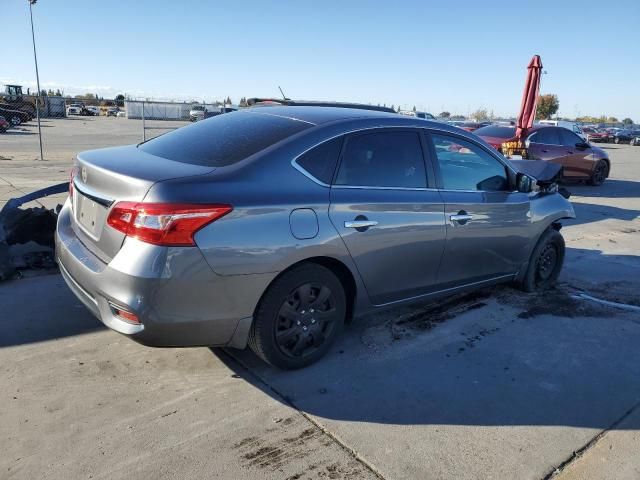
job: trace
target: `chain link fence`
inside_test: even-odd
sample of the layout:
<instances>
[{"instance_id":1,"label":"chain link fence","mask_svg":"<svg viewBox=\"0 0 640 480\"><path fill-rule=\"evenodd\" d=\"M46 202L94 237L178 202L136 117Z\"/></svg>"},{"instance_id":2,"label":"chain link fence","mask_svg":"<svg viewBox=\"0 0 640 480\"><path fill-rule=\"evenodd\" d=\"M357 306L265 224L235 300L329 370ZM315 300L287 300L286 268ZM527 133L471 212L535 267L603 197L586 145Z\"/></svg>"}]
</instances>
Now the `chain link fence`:
<instances>
[{"instance_id":1,"label":"chain link fence","mask_svg":"<svg viewBox=\"0 0 640 480\"><path fill-rule=\"evenodd\" d=\"M199 120L232 110L228 105L218 103L161 101L157 100L123 98L98 98L92 95L69 97L58 95L37 95L24 94L18 86L7 86L0 96L0 158L11 159L40 159L40 141L42 145L42 156L44 160L54 160L72 158L80 151L97 148L142 142Z\"/></svg>"}]
</instances>

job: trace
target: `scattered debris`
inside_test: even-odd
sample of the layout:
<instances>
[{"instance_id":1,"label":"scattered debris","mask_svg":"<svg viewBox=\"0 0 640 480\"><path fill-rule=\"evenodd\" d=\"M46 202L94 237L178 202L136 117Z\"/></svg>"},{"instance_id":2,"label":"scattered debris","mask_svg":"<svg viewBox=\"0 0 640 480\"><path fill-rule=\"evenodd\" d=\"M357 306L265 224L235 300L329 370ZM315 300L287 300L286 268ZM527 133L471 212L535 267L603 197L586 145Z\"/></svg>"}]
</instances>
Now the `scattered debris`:
<instances>
[{"instance_id":1,"label":"scattered debris","mask_svg":"<svg viewBox=\"0 0 640 480\"><path fill-rule=\"evenodd\" d=\"M61 207L59 204L55 210L42 207L28 208L24 209L20 208L23 204L49 195L65 192L68 187L68 183L62 183L29 194L19 198L10 199L0 211L0 281L9 279L28 269L50 269L55 268L54 253L54 236L58 213Z\"/></svg>"},{"instance_id":2,"label":"scattered debris","mask_svg":"<svg viewBox=\"0 0 640 480\"><path fill-rule=\"evenodd\" d=\"M518 314L518 318L525 319L529 319L543 315L551 315L559 317L575 318L578 317L594 317L604 315L606 307L587 303L574 298L565 285L558 285L555 287L544 291L527 294L507 288L504 291L497 299L502 303L508 304L524 309Z\"/></svg>"}]
</instances>

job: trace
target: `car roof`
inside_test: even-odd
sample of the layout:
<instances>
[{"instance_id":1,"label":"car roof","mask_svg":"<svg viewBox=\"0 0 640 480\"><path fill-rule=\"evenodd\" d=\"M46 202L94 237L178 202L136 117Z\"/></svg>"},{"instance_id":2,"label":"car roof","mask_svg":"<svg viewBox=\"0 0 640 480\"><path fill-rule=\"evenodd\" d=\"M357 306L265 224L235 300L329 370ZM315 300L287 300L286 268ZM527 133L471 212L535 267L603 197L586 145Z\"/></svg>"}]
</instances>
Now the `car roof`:
<instances>
[{"instance_id":1,"label":"car roof","mask_svg":"<svg viewBox=\"0 0 640 480\"><path fill-rule=\"evenodd\" d=\"M273 115L294 120L302 121L316 125L342 120L346 120L360 118L367 118L371 119L378 118L402 118L403 116L397 114L379 111L355 108L351 108L320 106L294 106L256 105L241 110L245 112Z\"/></svg>"}]
</instances>

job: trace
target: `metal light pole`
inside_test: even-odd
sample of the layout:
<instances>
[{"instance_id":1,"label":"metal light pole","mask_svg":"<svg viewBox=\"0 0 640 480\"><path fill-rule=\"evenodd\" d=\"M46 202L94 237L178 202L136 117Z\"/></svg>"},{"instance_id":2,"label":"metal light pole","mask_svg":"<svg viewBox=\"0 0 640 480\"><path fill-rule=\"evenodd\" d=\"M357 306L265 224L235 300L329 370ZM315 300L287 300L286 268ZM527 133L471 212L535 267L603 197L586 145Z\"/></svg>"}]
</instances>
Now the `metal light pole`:
<instances>
[{"instance_id":1,"label":"metal light pole","mask_svg":"<svg viewBox=\"0 0 640 480\"><path fill-rule=\"evenodd\" d=\"M39 78L37 58L36 49L34 29L33 22L32 7L38 0L28 0L29 4L31 26L34 57L35 66L38 92L37 97L36 108L38 127L39 138L40 154L40 158L42 162L44 160L43 155L42 137L41 132L40 114L39 107L40 107L41 91L39 82Z\"/></svg>"}]
</instances>

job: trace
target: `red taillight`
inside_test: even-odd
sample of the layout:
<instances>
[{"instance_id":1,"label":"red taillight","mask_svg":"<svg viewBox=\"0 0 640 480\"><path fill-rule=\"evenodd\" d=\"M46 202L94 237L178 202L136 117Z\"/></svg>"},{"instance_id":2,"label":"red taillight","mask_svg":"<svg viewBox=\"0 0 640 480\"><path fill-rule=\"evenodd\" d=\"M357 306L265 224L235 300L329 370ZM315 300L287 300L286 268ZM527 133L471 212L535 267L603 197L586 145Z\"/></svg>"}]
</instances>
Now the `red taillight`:
<instances>
[{"instance_id":1,"label":"red taillight","mask_svg":"<svg viewBox=\"0 0 640 480\"><path fill-rule=\"evenodd\" d=\"M136 238L144 242L158 245L171 246L195 246L193 236L199 229L232 211L232 207L228 205L210 205L188 204L120 202L111 209L107 221L108 225L128 236Z\"/></svg>"}]
</instances>

